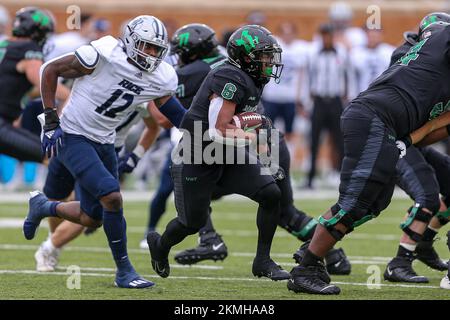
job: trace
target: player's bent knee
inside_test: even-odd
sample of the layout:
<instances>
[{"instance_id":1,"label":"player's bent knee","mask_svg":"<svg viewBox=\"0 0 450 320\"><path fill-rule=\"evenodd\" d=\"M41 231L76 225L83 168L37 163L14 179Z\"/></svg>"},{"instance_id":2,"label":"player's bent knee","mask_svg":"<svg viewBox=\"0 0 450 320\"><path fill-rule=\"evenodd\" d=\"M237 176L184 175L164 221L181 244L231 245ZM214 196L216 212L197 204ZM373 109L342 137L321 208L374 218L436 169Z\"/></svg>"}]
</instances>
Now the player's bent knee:
<instances>
[{"instance_id":1,"label":"player's bent knee","mask_svg":"<svg viewBox=\"0 0 450 320\"><path fill-rule=\"evenodd\" d=\"M357 227L372 219L378 215L373 214L367 210L359 209L353 209L349 211L344 210L337 204L331 208L331 212L332 216L329 220L321 216L319 219L319 223L326 228L329 233L338 241L339 241L347 234L353 231ZM346 230L345 233L335 227L338 223L344 226Z\"/></svg>"},{"instance_id":2,"label":"player's bent knee","mask_svg":"<svg viewBox=\"0 0 450 320\"><path fill-rule=\"evenodd\" d=\"M120 192L112 192L107 195L102 197L100 201L103 207L109 211L118 211L123 208L122 207L122 197Z\"/></svg>"},{"instance_id":3,"label":"player's bent knee","mask_svg":"<svg viewBox=\"0 0 450 320\"><path fill-rule=\"evenodd\" d=\"M278 205L281 198L281 192L279 188L275 182L262 187L260 190L259 189L255 196L255 201L256 201L263 207L274 207Z\"/></svg>"},{"instance_id":4,"label":"player's bent knee","mask_svg":"<svg viewBox=\"0 0 450 320\"><path fill-rule=\"evenodd\" d=\"M412 230L410 227L414 221L419 221L424 223L428 225L433 215L429 210L425 208L418 203L417 203L408 210L408 217L404 222L400 224L400 227L413 241L418 242L422 239L422 235Z\"/></svg>"}]
</instances>

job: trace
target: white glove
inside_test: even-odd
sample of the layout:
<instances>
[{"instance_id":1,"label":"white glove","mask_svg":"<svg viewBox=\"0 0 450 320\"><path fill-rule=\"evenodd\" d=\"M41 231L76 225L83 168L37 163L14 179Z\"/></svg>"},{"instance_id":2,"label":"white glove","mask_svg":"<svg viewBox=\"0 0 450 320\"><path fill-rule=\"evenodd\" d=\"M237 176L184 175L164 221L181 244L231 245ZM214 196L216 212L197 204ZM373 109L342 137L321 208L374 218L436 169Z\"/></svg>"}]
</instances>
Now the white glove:
<instances>
[{"instance_id":1,"label":"white glove","mask_svg":"<svg viewBox=\"0 0 450 320\"><path fill-rule=\"evenodd\" d=\"M403 158L406 154L407 147L405 143L401 140L397 140L396 143L396 145L399 150L399 159Z\"/></svg>"}]
</instances>

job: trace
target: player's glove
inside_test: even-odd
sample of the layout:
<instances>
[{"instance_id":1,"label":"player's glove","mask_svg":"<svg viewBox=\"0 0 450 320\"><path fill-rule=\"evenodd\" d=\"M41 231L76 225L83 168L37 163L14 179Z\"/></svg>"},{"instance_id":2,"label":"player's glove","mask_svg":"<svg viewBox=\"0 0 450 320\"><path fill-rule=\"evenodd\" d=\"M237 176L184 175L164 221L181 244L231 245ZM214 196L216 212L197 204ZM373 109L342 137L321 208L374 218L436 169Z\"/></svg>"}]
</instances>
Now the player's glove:
<instances>
[{"instance_id":1,"label":"player's glove","mask_svg":"<svg viewBox=\"0 0 450 320\"><path fill-rule=\"evenodd\" d=\"M271 176L273 177L275 181L280 181L284 179L285 179L285 172L283 168L282 167L278 167L278 169L276 173Z\"/></svg>"},{"instance_id":2,"label":"player's glove","mask_svg":"<svg viewBox=\"0 0 450 320\"><path fill-rule=\"evenodd\" d=\"M399 150L399 157L400 159L403 158L406 154L407 149L412 143L410 136L408 134L408 136L396 141L396 145Z\"/></svg>"},{"instance_id":3,"label":"player's glove","mask_svg":"<svg viewBox=\"0 0 450 320\"><path fill-rule=\"evenodd\" d=\"M267 145L269 149L269 153L270 155L271 137L273 127L271 119L269 117L262 115L262 124L258 129L258 144L267 144ZM263 130L265 131L260 131Z\"/></svg>"},{"instance_id":4,"label":"player's glove","mask_svg":"<svg viewBox=\"0 0 450 320\"><path fill-rule=\"evenodd\" d=\"M48 158L51 158L53 156L57 156L59 148L63 146L62 138L63 136L63 132L60 126L60 122L57 113L56 109L44 109L45 119L45 125L43 126L42 147L43 153L47 155Z\"/></svg>"},{"instance_id":5,"label":"player's glove","mask_svg":"<svg viewBox=\"0 0 450 320\"><path fill-rule=\"evenodd\" d=\"M138 163L142 157L145 152L144 148L142 146L138 145L133 152L129 153L128 153L122 157L118 160L118 169L119 175L123 174L124 173L130 173L136 168Z\"/></svg>"},{"instance_id":6,"label":"player's glove","mask_svg":"<svg viewBox=\"0 0 450 320\"><path fill-rule=\"evenodd\" d=\"M136 167L140 159L137 155L131 152L132 153L128 153L119 159L118 168L119 173L120 175L124 173L131 173Z\"/></svg>"}]
</instances>

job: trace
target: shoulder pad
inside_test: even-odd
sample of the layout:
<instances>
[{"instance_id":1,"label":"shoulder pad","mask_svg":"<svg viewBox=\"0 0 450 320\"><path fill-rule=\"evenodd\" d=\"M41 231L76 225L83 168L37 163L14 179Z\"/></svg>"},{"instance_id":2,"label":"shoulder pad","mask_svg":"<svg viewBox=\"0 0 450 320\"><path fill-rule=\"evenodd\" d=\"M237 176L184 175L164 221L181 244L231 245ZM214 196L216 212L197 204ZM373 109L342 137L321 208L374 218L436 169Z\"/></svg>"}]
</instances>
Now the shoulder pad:
<instances>
[{"instance_id":1,"label":"shoulder pad","mask_svg":"<svg viewBox=\"0 0 450 320\"><path fill-rule=\"evenodd\" d=\"M79 61L84 67L88 69L92 69L95 68L98 63L99 59L99 54L95 48L91 45L84 45L79 48L75 51L75 55Z\"/></svg>"},{"instance_id":2,"label":"shoulder pad","mask_svg":"<svg viewBox=\"0 0 450 320\"><path fill-rule=\"evenodd\" d=\"M171 65L164 61L163 60L155 71L159 73L161 78L164 82L160 84L163 86L164 90L171 94L175 93L176 89L178 85L178 78L177 74L175 70Z\"/></svg>"},{"instance_id":3,"label":"shoulder pad","mask_svg":"<svg viewBox=\"0 0 450 320\"><path fill-rule=\"evenodd\" d=\"M95 49L101 56L106 58L108 59L111 54L116 46L119 44L119 41L115 38L111 36L106 36L91 42L91 46L95 48Z\"/></svg>"}]
</instances>

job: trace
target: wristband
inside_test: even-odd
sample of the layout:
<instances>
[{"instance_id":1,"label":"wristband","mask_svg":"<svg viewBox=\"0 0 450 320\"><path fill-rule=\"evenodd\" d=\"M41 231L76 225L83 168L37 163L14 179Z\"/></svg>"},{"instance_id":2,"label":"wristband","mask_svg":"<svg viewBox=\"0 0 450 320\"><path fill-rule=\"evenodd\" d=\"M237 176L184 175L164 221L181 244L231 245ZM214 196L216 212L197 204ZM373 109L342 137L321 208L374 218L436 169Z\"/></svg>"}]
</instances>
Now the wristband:
<instances>
[{"instance_id":1,"label":"wristband","mask_svg":"<svg viewBox=\"0 0 450 320\"><path fill-rule=\"evenodd\" d=\"M133 151L133 152L140 160L143 157L146 151L142 145L138 144Z\"/></svg>"},{"instance_id":2,"label":"wristband","mask_svg":"<svg viewBox=\"0 0 450 320\"><path fill-rule=\"evenodd\" d=\"M60 123L56 108L50 109L51 108L46 108L45 110L44 108L45 120L44 131L47 131L52 130L59 126L59 122Z\"/></svg>"}]
</instances>

